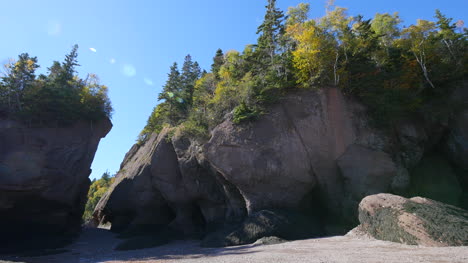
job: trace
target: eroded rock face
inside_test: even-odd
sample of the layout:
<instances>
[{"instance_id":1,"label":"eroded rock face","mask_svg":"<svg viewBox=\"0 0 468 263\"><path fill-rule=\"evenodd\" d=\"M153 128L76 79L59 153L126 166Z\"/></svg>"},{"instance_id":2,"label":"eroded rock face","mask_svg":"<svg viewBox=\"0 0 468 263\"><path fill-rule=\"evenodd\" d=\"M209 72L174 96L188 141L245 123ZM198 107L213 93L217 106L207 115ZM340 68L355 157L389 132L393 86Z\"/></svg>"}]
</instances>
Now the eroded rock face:
<instances>
[{"instance_id":1,"label":"eroded rock face","mask_svg":"<svg viewBox=\"0 0 468 263\"><path fill-rule=\"evenodd\" d=\"M159 153L164 150L165 142L159 143L163 135L159 136L155 135L151 136L146 144L142 146L135 145L130 152L126 155L119 172L114 183L96 206L95 214L95 218L99 218L98 222L107 222L111 220L113 229L118 230L126 228L129 224L136 225L147 225L147 227L167 224L173 216L160 192L153 188L153 182L151 174L151 163L158 155L170 160L170 152L162 155ZM160 171L165 171L175 175L179 174L177 166L174 162L165 162L160 165Z\"/></svg>"},{"instance_id":2,"label":"eroded rock face","mask_svg":"<svg viewBox=\"0 0 468 263\"><path fill-rule=\"evenodd\" d=\"M412 178L410 193L409 191L410 196L422 196L452 205L462 207L461 199L463 192L462 185L457 175L456 171L444 157L445 156L433 154L424 157L418 165L412 171ZM464 173L460 173L461 176Z\"/></svg>"},{"instance_id":3,"label":"eroded rock face","mask_svg":"<svg viewBox=\"0 0 468 263\"><path fill-rule=\"evenodd\" d=\"M207 227L218 225L233 220L241 220L245 215L245 205L235 187L221 178L217 173L204 166L202 157L197 156L197 145L180 138L170 138L168 129L164 129L159 135L154 134L141 146L134 146L123 162L115 182L97 205L94 214L95 220L101 223L111 222L113 230L145 227L157 225L168 226L185 234L192 235L204 232Z\"/></svg>"},{"instance_id":4,"label":"eroded rock face","mask_svg":"<svg viewBox=\"0 0 468 263\"><path fill-rule=\"evenodd\" d=\"M351 145L341 157L337 161L339 167L344 180L345 201L351 209L347 213L353 215L357 218L357 209L355 209L361 200L366 196L379 193L385 193L391 191L392 182L397 174L397 167L389 155L383 152L371 150L365 147L357 145Z\"/></svg>"},{"instance_id":5,"label":"eroded rock face","mask_svg":"<svg viewBox=\"0 0 468 263\"><path fill-rule=\"evenodd\" d=\"M455 163L464 170L468 172L468 110L465 110L458 115L455 119L452 128L445 145L446 151L453 161ZM466 176L468 181L468 174L467 176Z\"/></svg>"},{"instance_id":6,"label":"eroded rock face","mask_svg":"<svg viewBox=\"0 0 468 263\"><path fill-rule=\"evenodd\" d=\"M153 135L143 146L134 146L126 156L114 185L101 201L95 211L95 218L102 223L111 222L114 230L148 225L161 224L188 234L206 233L217 226L240 222L262 210L278 210L296 211L322 220L315 223L319 229L325 224L336 225L326 227L328 233L341 233L357 223L359 201L367 195L385 192L404 193L411 184L411 173L428 151L436 148L445 132L443 125L419 123L402 123L393 131L384 132L371 127L369 117L362 105L349 98L345 98L338 88L325 88L320 90L302 90L291 92L269 108L269 112L253 122L236 125L228 118L212 130L210 140L202 144L180 135L180 131L170 132L166 128L158 135Z\"/></svg>"},{"instance_id":7,"label":"eroded rock face","mask_svg":"<svg viewBox=\"0 0 468 263\"><path fill-rule=\"evenodd\" d=\"M91 172L90 167L99 142L110 130L112 125L108 119L97 123L80 122L70 127L58 128L41 128L29 127L14 121L0 120L0 237L14 236L18 237L37 232L48 234L58 233L62 234L75 231L80 227L81 219L90 182L88 178Z\"/></svg>"},{"instance_id":8,"label":"eroded rock face","mask_svg":"<svg viewBox=\"0 0 468 263\"><path fill-rule=\"evenodd\" d=\"M282 209L338 218L351 218L357 209L358 202L364 195L381 191L391 188L395 178L405 177L408 173L399 173L400 169L389 154L391 140L385 135L369 126L365 109L359 104L345 98L338 89L331 88L318 91L304 90L288 94L255 122L235 126L229 118L215 128L209 141L203 145L178 135L170 136L166 128L158 135L153 135L143 146L133 146L123 162L115 183L97 206L95 213L96 222L112 222L113 229L127 228L132 226L158 224L164 222L169 226L187 233L196 233L230 221L242 221L245 217L266 209ZM361 162L350 159L356 148L365 160ZM365 162L375 160L379 163L373 166ZM324 211L313 210L320 205L324 207ZM353 182L345 186L346 181ZM365 190L361 184L366 183ZM344 166L346 171L340 171Z\"/></svg>"},{"instance_id":9,"label":"eroded rock face","mask_svg":"<svg viewBox=\"0 0 468 263\"><path fill-rule=\"evenodd\" d=\"M288 95L257 121L250 124L235 126L229 119L214 129L211 140L204 146L205 154L210 164L218 170L224 178L237 186L245 199L249 213L265 209L274 208L297 209L302 199L312 191L320 192L324 201L329 209L336 214L341 214L343 210L351 210L344 207L350 205L355 208L364 194L358 181L364 181L374 190L388 189L395 174L395 165L390 157L384 153L389 147L389 138L378 131L369 127L364 109L358 104L344 97L338 89L331 88L318 91L303 91ZM364 157L366 161L378 159L385 165L385 171L368 171L366 175L348 174L341 175L337 161L344 153L347 159L346 151L353 151L353 149L367 149ZM342 160L347 169L358 171L369 169L369 163ZM344 203L345 191L360 192L354 204ZM357 181L345 189L343 179ZM376 175L375 179L369 178Z\"/></svg>"},{"instance_id":10,"label":"eroded rock face","mask_svg":"<svg viewBox=\"0 0 468 263\"><path fill-rule=\"evenodd\" d=\"M425 198L417 197L409 199L394 195L388 194L379 194L368 196L362 200L359 206L359 219L361 223L360 228L374 237L378 239L414 245L433 246L464 246L468 245L468 211L449 205Z\"/></svg>"}]
</instances>

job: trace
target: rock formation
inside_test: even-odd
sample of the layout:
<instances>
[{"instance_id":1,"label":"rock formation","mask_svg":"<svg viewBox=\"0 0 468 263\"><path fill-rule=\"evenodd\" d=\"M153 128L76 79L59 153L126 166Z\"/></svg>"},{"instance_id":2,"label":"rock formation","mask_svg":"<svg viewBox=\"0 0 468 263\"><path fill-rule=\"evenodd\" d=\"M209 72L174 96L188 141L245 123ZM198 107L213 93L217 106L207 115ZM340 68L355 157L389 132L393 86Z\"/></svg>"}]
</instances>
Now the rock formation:
<instances>
[{"instance_id":1,"label":"rock formation","mask_svg":"<svg viewBox=\"0 0 468 263\"><path fill-rule=\"evenodd\" d=\"M68 127L28 127L18 122L9 120L0 120L0 240L12 242L11 237L25 241L36 234L58 234L63 236L68 233L74 232L80 227L82 215L90 182L88 178L91 172L90 167L99 142L110 130L112 126L111 122L107 119L97 123L80 122Z\"/></svg>"},{"instance_id":2,"label":"rock formation","mask_svg":"<svg viewBox=\"0 0 468 263\"><path fill-rule=\"evenodd\" d=\"M361 223L360 229L368 233L378 239L414 245L433 246L468 246L468 211L432 200L419 197L408 199L399 196L388 194L378 194L365 197L359 205L359 219Z\"/></svg>"},{"instance_id":3,"label":"rock formation","mask_svg":"<svg viewBox=\"0 0 468 263\"><path fill-rule=\"evenodd\" d=\"M260 211L280 209L296 211L321 220L314 221L318 229L325 228L329 234L345 231L358 224L358 204L365 196L385 192L399 193L406 192L411 185L411 173L425 155L438 147L446 137L447 126L436 123L400 123L394 131L384 131L373 128L365 108L354 100L346 97L336 87L318 90L301 90L289 93L256 121L237 125L228 117L211 131L211 138L203 143L183 135L179 130L164 129L158 134L153 134L143 145L134 145L123 161L115 183L102 199L96 208L94 215L96 222L102 223L111 222L113 230L134 229L147 226L168 226L188 234L202 234L227 224L238 223Z\"/></svg>"},{"instance_id":4,"label":"rock formation","mask_svg":"<svg viewBox=\"0 0 468 263\"><path fill-rule=\"evenodd\" d=\"M245 215L245 205L237 189L215 172L204 165L202 158L195 156L200 149L182 139L172 139L168 134L169 130L165 128L159 135L153 134L145 144L141 146L136 145L126 156L114 184L102 198L96 207L95 218L100 223L112 222L112 230L119 230L127 228L155 227L169 224L175 229L179 230L188 235L196 234L203 231L207 224L212 226L230 221L241 220Z\"/></svg>"}]
</instances>

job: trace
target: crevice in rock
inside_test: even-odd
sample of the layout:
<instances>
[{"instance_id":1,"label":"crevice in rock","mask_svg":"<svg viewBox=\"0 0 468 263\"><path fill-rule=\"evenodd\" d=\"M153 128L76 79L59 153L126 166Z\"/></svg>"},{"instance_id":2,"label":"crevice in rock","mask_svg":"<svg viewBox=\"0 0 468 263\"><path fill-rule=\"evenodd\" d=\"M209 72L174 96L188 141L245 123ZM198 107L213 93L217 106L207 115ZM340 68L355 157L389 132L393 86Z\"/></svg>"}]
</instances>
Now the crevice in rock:
<instances>
[{"instance_id":1,"label":"crevice in rock","mask_svg":"<svg viewBox=\"0 0 468 263\"><path fill-rule=\"evenodd\" d=\"M216 172L216 178L222 185L223 189L225 193L228 210L226 214L226 222L236 222L241 220L247 216L246 200L237 186L228 181L220 172Z\"/></svg>"},{"instance_id":2,"label":"crevice in rock","mask_svg":"<svg viewBox=\"0 0 468 263\"><path fill-rule=\"evenodd\" d=\"M192 207L190 218L194 225L196 229L195 235L200 237L203 236L206 231L207 225L206 219L205 218L199 205L195 202Z\"/></svg>"},{"instance_id":3,"label":"crevice in rock","mask_svg":"<svg viewBox=\"0 0 468 263\"><path fill-rule=\"evenodd\" d=\"M309 161L310 170L312 171L311 176L314 177L317 182L318 182L318 180L316 176L316 172L311 162L313 159L305 143L301 133L300 132L295 124L293 120L293 118L286 108L284 104L281 104L281 107L283 111L287 118L286 118L288 122L288 125L293 128L294 131L298 137L300 141L304 151L306 154Z\"/></svg>"}]
</instances>

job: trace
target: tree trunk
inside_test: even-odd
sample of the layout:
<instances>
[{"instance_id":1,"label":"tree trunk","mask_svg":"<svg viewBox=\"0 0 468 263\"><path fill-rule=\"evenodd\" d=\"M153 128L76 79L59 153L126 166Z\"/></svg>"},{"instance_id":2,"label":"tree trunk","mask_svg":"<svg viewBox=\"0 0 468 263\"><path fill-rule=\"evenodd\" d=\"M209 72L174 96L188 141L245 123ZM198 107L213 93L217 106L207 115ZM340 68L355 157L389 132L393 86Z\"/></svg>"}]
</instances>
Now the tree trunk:
<instances>
[{"instance_id":1,"label":"tree trunk","mask_svg":"<svg viewBox=\"0 0 468 263\"><path fill-rule=\"evenodd\" d=\"M418 57L416 53L414 53L414 55L423 72L423 74L428 84L433 88L435 88L435 87L432 82L429 78L427 69L425 64L424 57L424 53L422 53L420 58Z\"/></svg>"}]
</instances>

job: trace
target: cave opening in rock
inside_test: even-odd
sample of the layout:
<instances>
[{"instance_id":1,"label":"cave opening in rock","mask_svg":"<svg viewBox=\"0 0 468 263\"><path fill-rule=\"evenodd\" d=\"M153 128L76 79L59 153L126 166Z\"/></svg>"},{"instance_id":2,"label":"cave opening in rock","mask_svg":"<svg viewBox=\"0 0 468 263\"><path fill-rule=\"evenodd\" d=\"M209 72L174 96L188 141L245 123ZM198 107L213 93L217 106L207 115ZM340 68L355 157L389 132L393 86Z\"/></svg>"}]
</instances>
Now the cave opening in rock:
<instances>
[{"instance_id":1,"label":"cave opening in rock","mask_svg":"<svg viewBox=\"0 0 468 263\"><path fill-rule=\"evenodd\" d=\"M320 187L316 187L306 194L300 202L299 208L300 212L313 220L314 221L310 223L316 224L321 230L321 236L323 237L327 236L342 235L346 233L358 225L354 222L358 220L355 218L348 218L344 215L338 216L336 215L336 211L332 211L332 209L327 205L327 201L323 192Z\"/></svg>"},{"instance_id":2,"label":"cave opening in rock","mask_svg":"<svg viewBox=\"0 0 468 263\"><path fill-rule=\"evenodd\" d=\"M207 223L202 211L200 205L196 203L194 203L192 207L190 218L194 226L195 236L200 237L202 237L206 232L207 227Z\"/></svg>"}]
</instances>

